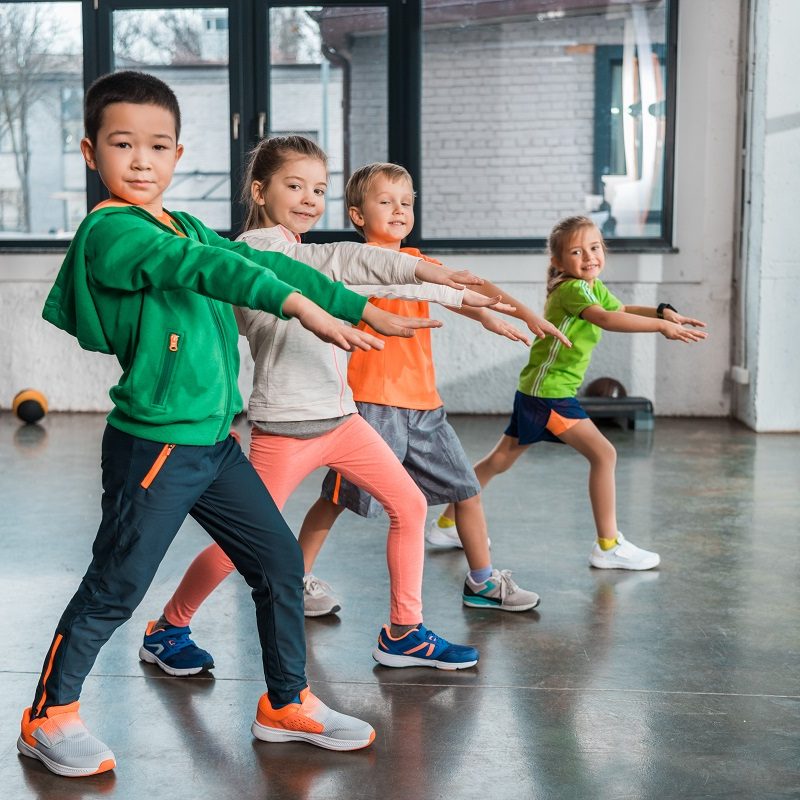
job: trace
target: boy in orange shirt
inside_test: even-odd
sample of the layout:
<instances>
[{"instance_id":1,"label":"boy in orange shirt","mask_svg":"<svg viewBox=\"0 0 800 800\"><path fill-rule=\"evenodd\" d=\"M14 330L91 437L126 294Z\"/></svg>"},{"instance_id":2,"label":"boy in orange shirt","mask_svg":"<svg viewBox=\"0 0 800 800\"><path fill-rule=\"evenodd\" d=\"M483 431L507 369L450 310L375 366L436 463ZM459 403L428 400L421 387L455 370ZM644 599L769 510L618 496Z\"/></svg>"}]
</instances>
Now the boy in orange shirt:
<instances>
[{"instance_id":1,"label":"boy in orange shirt","mask_svg":"<svg viewBox=\"0 0 800 800\"><path fill-rule=\"evenodd\" d=\"M435 375L429 331L423 330L412 340L384 340L384 350L351 355L347 377L361 415L382 435L431 505L454 502L458 535L470 567L461 596L466 606L524 612L539 605L539 596L516 585L509 571L492 568L480 485L453 428L448 422L435 383ZM414 192L411 177L402 166L376 162L356 170L348 182L345 196L351 220L368 243L411 254L439 264L413 248L400 247L414 224ZM331 470L323 482L322 495L306 515L299 537L307 572L311 567L333 523L346 507L364 517L377 516L381 507L370 495ZM498 288L485 283L483 290L503 295L503 301L517 308L511 315L523 320L536 336L554 335L568 343L556 328ZM457 310L479 322L488 330L528 344L527 338L511 325L484 309ZM427 317L429 313L427 302L372 298L370 303L403 316ZM339 609L340 604L324 581L317 581L317 597L305 597L307 615L312 602L314 615Z\"/></svg>"}]
</instances>

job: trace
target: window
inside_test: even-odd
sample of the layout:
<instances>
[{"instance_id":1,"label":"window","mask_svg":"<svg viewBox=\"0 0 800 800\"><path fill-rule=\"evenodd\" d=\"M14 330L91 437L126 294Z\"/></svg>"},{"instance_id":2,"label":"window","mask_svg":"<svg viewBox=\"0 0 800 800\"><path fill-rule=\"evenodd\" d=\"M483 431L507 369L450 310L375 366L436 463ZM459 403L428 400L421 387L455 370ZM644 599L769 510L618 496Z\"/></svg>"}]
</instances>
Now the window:
<instances>
[{"instance_id":1,"label":"window","mask_svg":"<svg viewBox=\"0 0 800 800\"><path fill-rule=\"evenodd\" d=\"M83 83L112 70L131 68L152 72L173 87L183 110L185 152L165 200L168 207L190 211L223 233L237 233L243 214L237 198L245 155L261 135L295 132L315 139L330 156L327 212L309 241L355 238L344 208L344 187L352 170L368 162L390 160L408 167L417 191L416 227L409 242L427 250L541 248L552 225L561 215L591 214L618 249L666 248L671 242L677 0L347 0L303 6L300 0L177 0L81 0L0 2L0 245L13 247L67 240L87 211L106 195L95 173L87 173L80 154Z\"/></svg>"},{"instance_id":2,"label":"window","mask_svg":"<svg viewBox=\"0 0 800 800\"><path fill-rule=\"evenodd\" d=\"M325 213L317 226L318 230L348 230L350 225L344 204L344 187L353 169L371 161L386 161L388 157L388 108L387 101L388 49L387 45L388 13L383 7L292 7L269 8L269 94L268 132L306 135L304 131L315 130L313 138L328 155L329 179ZM356 35L368 30L370 36Z\"/></svg>"},{"instance_id":3,"label":"window","mask_svg":"<svg viewBox=\"0 0 800 800\"><path fill-rule=\"evenodd\" d=\"M543 241L555 221L566 215L587 214L596 218L610 238L669 241L668 192L664 177L671 154L665 146L673 119L668 117L668 78L664 57L670 30L669 4L663 0L634 0L624 3L595 0L567 3L535 2L504 3L423 1L420 195L424 207L421 236L427 244L503 239L505 245Z\"/></svg>"},{"instance_id":4,"label":"window","mask_svg":"<svg viewBox=\"0 0 800 800\"><path fill-rule=\"evenodd\" d=\"M117 10L112 11L113 65L114 70L133 69L146 71L166 82L174 91L180 104L182 121L181 138L185 149L164 199L165 207L189 211L214 229L226 231L231 229L231 152L229 128L230 108L227 8L178 8L177 9Z\"/></svg>"},{"instance_id":5,"label":"window","mask_svg":"<svg viewBox=\"0 0 800 800\"><path fill-rule=\"evenodd\" d=\"M62 148L64 153L80 152L80 142L83 137L83 92L79 87L69 86L62 89L61 95Z\"/></svg>"},{"instance_id":6,"label":"window","mask_svg":"<svg viewBox=\"0 0 800 800\"><path fill-rule=\"evenodd\" d=\"M82 128L73 126L75 107L70 98L76 96L79 110L83 82L81 4L77 2L31 2L27 3L0 3L0 186L0 242L10 239L30 241L42 238L66 238L75 228L75 209L79 208L78 221L85 213L85 175L82 156L75 148L75 136Z\"/></svg>"}]
</instances>

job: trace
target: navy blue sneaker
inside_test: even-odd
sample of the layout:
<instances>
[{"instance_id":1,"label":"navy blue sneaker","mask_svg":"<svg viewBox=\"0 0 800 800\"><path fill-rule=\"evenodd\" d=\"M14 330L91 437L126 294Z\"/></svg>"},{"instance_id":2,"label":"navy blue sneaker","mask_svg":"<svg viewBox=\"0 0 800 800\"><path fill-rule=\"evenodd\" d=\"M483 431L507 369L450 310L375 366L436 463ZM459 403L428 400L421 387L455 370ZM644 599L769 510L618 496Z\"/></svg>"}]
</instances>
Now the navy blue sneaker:
<instances>
[{"instance_id":1,"label":"navy blue sneaker","mask_svg":"<svg viewBox=\"0 0 800 800\"><path fill-rule=\"evenodd\" d=\"M424 666L447 670L463 669L474 666L480 657L478 651L470 646L451 644L421 624L398 639L391 638L389 626L384 626L378 636L378 645L373 652L373 658L382 665L392 667Z\"/></svg>"},{"instance_id":2,"label":"navy blue sneaker","mask_svg":"<svg viewBox=\"0 0 800 800\"><path fill-rule=\"evenodd\" d=\"M144 662L155 664L165 672L173 676L185 676L192 675L212 669L214 665L213 657L206 651L199 648L189 636L191 632L189 627L170 627L153 631L156 621L150 621L145 632L143 644L139 651L139 658Z\"/></svg>"}]
</instances>

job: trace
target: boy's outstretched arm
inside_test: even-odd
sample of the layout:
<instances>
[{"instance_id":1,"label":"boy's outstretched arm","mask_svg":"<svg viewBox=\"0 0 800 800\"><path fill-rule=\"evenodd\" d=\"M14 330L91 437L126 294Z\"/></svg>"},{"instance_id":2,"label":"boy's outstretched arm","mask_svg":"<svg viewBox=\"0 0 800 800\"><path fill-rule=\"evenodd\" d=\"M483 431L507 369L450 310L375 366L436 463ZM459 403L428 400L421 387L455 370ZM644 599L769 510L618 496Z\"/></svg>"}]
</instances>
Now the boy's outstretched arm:
<instances>
[{"instance_id":1,"label":"boy's outstretched arm","mask_svg":"<svg viewBox=\"0 0 800 800\"><path fill-rule=\"evenodd\" d=\"M669 339L690 342L700 341L707 338L708 334L704 332L683 327L678 323L665 319L632 313L628 310L607 311L598 305L592 305L581 311L581 317L587 321L605 330L619 332L657 332Z\"/></svg>"},{"instance_id":2,"label":"boy's outstretched arm","mask_svg":"<svg viewBox=\"0 0 800 800\"><path fill-rule=\"evenodd\" d=\"M450 308L451 311L480 323L486 330L514 341L518 341L530 347L530 338L508 322L492 313L487 308L474 308L462 306L460 309ZM514 308L510 306L507 308Z\"/></svg>"},{"instance_id":3,"label":"boy's outstretched arm","mask_svg":"<svg viewBox=\"0 0 800 800\"><path fill-rule=\"evenodd\" d=\"M360 329L344 325L310 300L297 292L293 292L285 300L282 307L283 313L287 316L297 318L301 325L324 341L335 345L347 351L354 349L368 350L373 349L381 350L384 346L383 341Z\"/></svg>"},{"instance_id":4,"label":"boy's outstretched arm","mask_svg":"<svg viewBox=\"0 0 800 800\"><path fill-rule=\"evenodd\" d=\"M503 289L485 279L482 284L473 286L472 290L491 297L500 296L502 302L512 307L514 311L505 311L498 305L497 310L516 318L525 323L531 332L538 338L544 338L548 335L552 335L568 347L572 346L570 341L553 325Z\"/></svg>"}]
</instances>

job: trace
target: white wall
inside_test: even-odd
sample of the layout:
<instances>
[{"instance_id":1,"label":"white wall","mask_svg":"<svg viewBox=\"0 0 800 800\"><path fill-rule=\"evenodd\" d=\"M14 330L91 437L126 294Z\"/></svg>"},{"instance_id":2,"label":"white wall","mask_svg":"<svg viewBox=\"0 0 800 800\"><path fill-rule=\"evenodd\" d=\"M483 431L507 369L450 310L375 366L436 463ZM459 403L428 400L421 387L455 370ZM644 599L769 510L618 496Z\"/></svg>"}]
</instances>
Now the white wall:
<instances>
[{"instance_id":1,"label":"white wall","mask_svg":"<svg viewBox=\"0 0 800 800\"><path fill-rule=\"evenodd\" d=\"M730 387L728 383L731 288L736 197L737 68L739 33L738 4L730 0L707 0L702 3L682 2L680 16L676 179L676 254L610 256L605 279L625 302L653 305L662 300L708 321L712 337L697 347L674 343L649 335L606 334L594 358L588 378L608 373L622 380L630 393L651 397L659 414L724 416L730 413ZM108 408L107 388L116 380L118 371L110 358L82 352L69 337L42 322L40 310L59 261L55 256L0 256L0 405L7 408L15 391L32 385L46 393L54 409L95 410ZM474 325L448 313L445 329L434 332L440 388L451 412L505 412L510 409L518 372L526 357L522 347L474 329ZM460 255L445 257L452 266L469 265L540 309L544 303L544 255ZM244 371L241 383L246 392L250 373Z\"/></svg>"},{"instance_id":2,"label":"white wall","mask_svg":"<svg viewBox=\"0 0 800 800\"><path fill-rule=\"evenodd\" d=\"M797 246L800 164L800 59L795 36L800 27L800 5L794 0L753 0L750 45L749 84L751 95L745 162L750 178L746 189L748 202L745 206L741 290L743 312L737 322L743 331L738 364L749 373L749 383L737 389L735 415L758 431L800 430L800 371L796 370L795 337L790 326L800 304L800 251Z\"/></svg>"}]
</instances>

